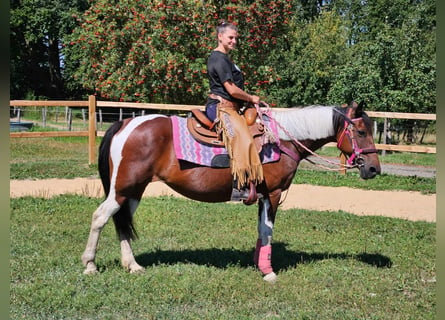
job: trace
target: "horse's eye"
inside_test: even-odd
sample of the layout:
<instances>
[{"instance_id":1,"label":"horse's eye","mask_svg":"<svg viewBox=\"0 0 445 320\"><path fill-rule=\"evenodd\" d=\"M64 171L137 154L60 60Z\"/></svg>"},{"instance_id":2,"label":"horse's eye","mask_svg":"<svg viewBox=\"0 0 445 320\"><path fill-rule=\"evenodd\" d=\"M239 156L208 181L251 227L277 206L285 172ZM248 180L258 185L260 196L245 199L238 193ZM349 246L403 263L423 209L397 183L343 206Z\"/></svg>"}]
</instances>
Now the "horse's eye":
<instances>
[{"instance_id":1,"label":"horse's eye","mask_svg":"<svg viewBox=\"0 0 445 320\"><path fill-rule=\"evenodd\" d=\"M357 132L360 137L366 136L364 135L367 133L363 130L358 130Z\"/></svg>"}]
</instances>

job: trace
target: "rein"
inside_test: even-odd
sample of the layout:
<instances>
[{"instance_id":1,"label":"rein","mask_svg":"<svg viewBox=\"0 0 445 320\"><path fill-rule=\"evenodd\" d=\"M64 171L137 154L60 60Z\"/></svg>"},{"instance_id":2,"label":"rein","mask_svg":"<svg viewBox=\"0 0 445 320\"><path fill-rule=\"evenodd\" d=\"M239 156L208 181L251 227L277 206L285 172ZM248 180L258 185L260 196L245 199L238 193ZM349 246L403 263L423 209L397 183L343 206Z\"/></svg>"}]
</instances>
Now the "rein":
<instances>
[{"instance_id":1,"label":"rein","mask_svg":"<svg viewBox=\"0 0 445 320\"><path fill-rule=\"evenodd\" d=\"M338 149L343 141L344 136L348 135L353 143L353 154L348 159L346 164L340 164L340 169L334 169L312 161L308 159L304 159L311 163L330 171L341 171L345 169L360 168L363 164L363 160L360 156L361 154L374 153L378 151L372 148L366 149L362 149L358 148L357 143L352 133L352 129L354 125L354 122L362 118L351 119L336 109L334 107L334 110L342 115L345 119L345 123L343 131L337 145ZM255 107L259 115L265 114L267 116L277 124L280 129L284 131L289 138L295 143L313 156L320 159L325 162L332 165L338 166L339 164L319 155L308 148L297 139L272 116L270 106L264 102L260 102L266 107L265 111L262 111L259 105L255 103ZM295 152L284 146L279 143L280 140L277 138L277 143L280 149L294 160L298 163L301 159Z\"/></svg>"}]
</instances>

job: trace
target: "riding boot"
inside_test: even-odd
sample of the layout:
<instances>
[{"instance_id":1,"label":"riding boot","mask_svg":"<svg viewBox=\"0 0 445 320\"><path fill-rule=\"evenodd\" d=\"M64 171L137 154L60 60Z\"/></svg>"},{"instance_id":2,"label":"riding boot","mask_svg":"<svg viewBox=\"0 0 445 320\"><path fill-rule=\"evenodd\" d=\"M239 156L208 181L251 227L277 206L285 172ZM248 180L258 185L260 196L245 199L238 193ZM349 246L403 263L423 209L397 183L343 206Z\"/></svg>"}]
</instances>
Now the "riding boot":
<instances>
[{"instance_id":1,"label":"riding boot","mask_svg":"<svg viewBox=\"0 0 445 320\"><path fill-rule=\"evenodd\" d=\"M237 188L237 182L235 179L233 186L231 197L231 201L238 201L242 200L245 205L249 205L253 204L257 201L258 197L255 184L252 182L249 183L249 186L246 186L240 189Z\"/></svg>"},{"instance_id":2,"label":"riding boot","mask_svg":"<svg viewBox=\"0 0 445 320\"><path fill-rule=\"evenodd\" d=\"M250 205L254 204L258 200L258 196L256 191L256 187L254 183L251 180L249 183L250 187L249 194L247 198L248 199L243 200L243 203L246 205Z\"/></svg>"}]
</instances>

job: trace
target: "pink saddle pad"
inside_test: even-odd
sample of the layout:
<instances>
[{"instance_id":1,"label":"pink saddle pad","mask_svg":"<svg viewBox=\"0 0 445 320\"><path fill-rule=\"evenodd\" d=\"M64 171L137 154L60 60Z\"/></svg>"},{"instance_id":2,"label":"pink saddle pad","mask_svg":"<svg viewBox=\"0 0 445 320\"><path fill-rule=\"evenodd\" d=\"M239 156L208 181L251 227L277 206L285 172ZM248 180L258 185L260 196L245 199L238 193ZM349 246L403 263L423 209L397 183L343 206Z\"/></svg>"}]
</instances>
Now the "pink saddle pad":
<instances>
[{"instance_id":1,"label":"pink saddle pad","mask_svg":"<svg viewBox=\"0 0 445 320\"><path fill-rule=\"evenodd\" d=\"M224 147L215 147L204 144L195 140L187 128L187 119L179 116L170 116L173 129L173 138L175 154L178 159L205 166L215 166L215 158L222 158L225 154L228 158L227 151ZM262 163L268 163L280 160L280 151L278 145L271 143L266 143L259 154L262 161ZM276 127L272 129L270 125L269 127L274 134L274 135L278 136ZM264 124L268 125L266 120ZM221 161L216 161L217 163L221 163ZM220 167L221 165L216 165Z\"/></svg>"}]
</instances>

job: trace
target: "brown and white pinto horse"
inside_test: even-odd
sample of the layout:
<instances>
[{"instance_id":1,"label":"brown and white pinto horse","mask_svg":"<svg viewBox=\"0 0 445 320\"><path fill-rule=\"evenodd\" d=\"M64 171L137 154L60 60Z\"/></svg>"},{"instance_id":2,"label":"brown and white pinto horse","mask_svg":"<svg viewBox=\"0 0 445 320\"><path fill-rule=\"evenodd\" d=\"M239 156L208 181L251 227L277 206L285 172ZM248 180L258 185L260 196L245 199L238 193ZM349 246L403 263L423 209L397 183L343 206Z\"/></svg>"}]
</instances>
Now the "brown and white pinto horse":
<instances>
[{"instance_id":1,"label":"brown and white pinto horse","mask_svg":"<svg viewBox=\"0 0 445 320\"><path fill-rule=\"evenodd\" d=\"M214 168L180 161L176 158L173 143L171 118L161 115L148 115L116 122L108 129L101 143L99 153L99 170L106 198L96 210L93 215L88 241L81 260L86 267L84 273L97 273L95 258L101 230L112 216L120 241L123 267L132 272L138 272L145 269L136 262L130 244L135 235L132 219L147 185L154 181L162 181L176 191L191 199L206 202L224 202L230 200L232 188L232 176L229 168ZM279 161L263 165L265 181L257 187L257 192L262 195L258 201L258 237L254 260L266 281L274 281L276 277L271 264L271 247L273 227L282 192L290 187L300 161L328 142L336 142L339 149L349 156L348 164L359 168L361 178L365 179L374 178L381 170L373 139L371 122L363 109L363 103L353 103L346 108L331 106L314 106L276 111L270 110L270 117L276 121L279 126L279 140L282 153Z\"/></svg>"}]
</instances>

